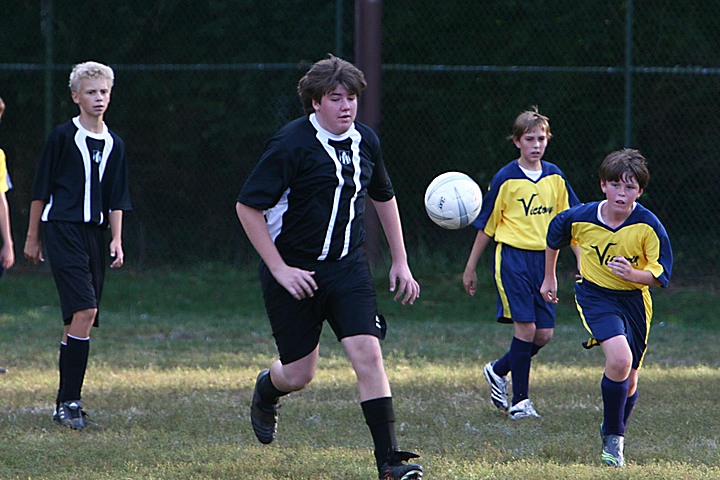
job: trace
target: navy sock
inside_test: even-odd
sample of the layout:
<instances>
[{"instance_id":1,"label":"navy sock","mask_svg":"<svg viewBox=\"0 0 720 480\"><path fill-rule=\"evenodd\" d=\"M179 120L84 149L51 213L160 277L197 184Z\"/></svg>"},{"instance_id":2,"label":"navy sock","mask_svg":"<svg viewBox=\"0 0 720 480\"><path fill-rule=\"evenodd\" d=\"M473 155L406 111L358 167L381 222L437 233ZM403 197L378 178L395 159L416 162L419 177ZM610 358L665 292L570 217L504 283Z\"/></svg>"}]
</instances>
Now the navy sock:
<instances>
[{"instance_id":1,"label":"navy sock","mask_svg":"<svg viewBox=\"0 0 720 480\"><path fill-rule=\"evenodd\" d=\"M370 430L374 445L374 453L378 471L388 459L390 452L397 450L397 444L395 430L395 421L392 397L382 397L365 401L360 404L367 424Z\"/></svg>"},{"instance_id":2,"label":"navy sock","mask_svg":"<svg viewBox=\"0 0 720 480\"><path fill-rule=\"evenodd\" d=\"M627 425L629 419L636 403L639 395L639 391L640 390L636 389L635 393L627 398L624 410L624 424Z\"/></svg>"},{"instance_id":3,"label":"navy sock","mask_svg":"<svg viewBox=\"0 0 720 480\"><path fill-rule=\"evenodd\" d=\"M601 383L601 387L604 409L603 435L612 434L624 436L625 430L624 414L628 396L629 379L619 382L611 380L604 374Z\"/></svg>"},{"instance_id":4,"label":"navy sock","mask_svg":"<svg viewBox=\"0 0 720 480\"><path fill-rule=\"evenodd\" d=\"M493 366L493 370L495 374L502 377L506 376L510 372L511 368L510 361L510 351L508 350L503 356L496 360ZM531 357L535 356L543 346L539 346L533 343L531 353Z\"/></svg>"},{"instance_id":5,"label":"navy sock","mask_svg":"<svg viewBox=\"0 0 720 480\"><path fill-rule=\"evenodd\" d=\"M529 378L531 362L531 354L533 346L533 342L526 342L513 337L511 344L510 351L513 393L512 406L523 400L527 399L529 394Z\"/></svg>"},{"instance_id":6,"label":"navy sock","mask_svg":"<svg viewBox=\"0 0 720 480\"><path fill-rule=\"evenodd\" d=\"M511 368L510 361L510 349L505 354L494 362L493 366L493 370L498 376L505 377L509 373Z\"/></svg>"},{"instance_id":7,"label":"navy sock","mask_svg":"<svg viewBox=\"0 0 720 480\"><path fill-rule=\"evenodd\" d=\"M263 401L267 403L274 404L278 402L279 397L283 396L288 394L290 392L284 392L277 389L272 382L271 379L270 373L263 376L258 383L257 388L258 393Z\"/></svg>"},{"instance_id":8,"label":"navy sock","mask_svg":"<svg viewBox=\"0 0 720 480\"><path fill-rule=\"evenodd\" d=\"M81 399L81 393L89 355L90 338L80 339L68 335L67 342L63 356L63 363L61 375L63 380L61 390L59 396L59 402Z\"/></svg>"}]
</instances>

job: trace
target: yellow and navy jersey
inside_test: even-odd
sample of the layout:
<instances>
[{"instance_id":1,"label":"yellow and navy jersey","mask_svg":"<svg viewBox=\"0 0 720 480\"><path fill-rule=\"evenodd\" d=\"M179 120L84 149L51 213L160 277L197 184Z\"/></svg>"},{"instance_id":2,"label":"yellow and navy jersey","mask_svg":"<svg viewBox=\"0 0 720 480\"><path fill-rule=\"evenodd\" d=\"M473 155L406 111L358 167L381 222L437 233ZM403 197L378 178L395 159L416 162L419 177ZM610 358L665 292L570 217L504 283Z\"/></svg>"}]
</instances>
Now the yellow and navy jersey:
<instances>
[{"instance_id":1,"label":"yellow and navy jersey","mask_svg":"<svg viewBox=\"0 0 720 480\"><path fill-rule=\"evenodd\" d=\"M518 165L518 161L514 160L499 170L492 180L488 191L484 196L481 211L472 225L484 232L498 243L506 244L519 249L538 251L544 251L546 246L545 242L548 225L557 214L580 203L577 197L560 169L550 162L542 161L542 173L537 180L530 179Z\"/></svg>"},{"instance_id":2,"label":"yellow and navy jersey","mask_svg":"<svg viewBox=\"0 0 720 480\"><path fill-rule=\"evenodd\" d=\"M370 127L358 122L340 137L321 128L314 114L292 121L276 133L269 141L261 158L245 182L236 201L264 212L269 233L282 257L289 263L308 266L313 262L338 260L345 257L365 241L364 221L366 196L378 201L388 201L394 197L394 191L384 163L378 137Z\"/></svg>"},{"instance_id":3,"label":"yellow and navy jersey","mask_svg":"<svg viewBox=\"0 0 720 480\"><path fill-rule=\"evenodd\" d=\"M8 172L7 172L5 152L0 148L0 193L5 193L10 190L12 186Z\"/></svg>"},{"instance_id":4,"label":"yellow and navy jersey","mask_svg":"<svg viewBox=\"0 0 720 480\"><path fill-rule=\"evenodd\" d=\"M630 290L647 290L649 286L629 282L614 274L607 265L608 261L617 256L623 256L637 269L650 271L660 282L664 288L669 284L673 262L673 256L669 238L663 225L652 212L638 203L624 223L616 228L611 228L602 221L600 210L604 201L593 202L570 209L557 216L550 224L547 235L547 246L555 250L568 245L578 245L580 250L580 273L583 278L601 287L613 290L625 291Z\"/></svg>"}]
</instances>

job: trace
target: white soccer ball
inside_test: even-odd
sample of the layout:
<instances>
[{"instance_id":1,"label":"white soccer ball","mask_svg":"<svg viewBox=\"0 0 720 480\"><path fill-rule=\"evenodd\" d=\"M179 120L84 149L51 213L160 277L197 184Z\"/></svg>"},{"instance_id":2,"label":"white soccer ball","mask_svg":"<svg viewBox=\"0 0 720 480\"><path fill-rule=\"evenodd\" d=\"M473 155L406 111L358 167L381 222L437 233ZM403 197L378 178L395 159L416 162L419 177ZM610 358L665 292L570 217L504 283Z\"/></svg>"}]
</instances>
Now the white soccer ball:
<instances>
[{"instance_id":1,"label":"white soccer ball","mask_svg":"<svg viewBox=\"0 0 720 480\"><path fill-rule=\"evenodd\" d=\"M438 225L446 229L455 230L463 228L472 223L479 214L482 204L482 193L480 187L465 173L454 171L450 171L437 176L428 186L425 193L424 202L426 211L431 220Z\"/></svg>"}]
</instances>

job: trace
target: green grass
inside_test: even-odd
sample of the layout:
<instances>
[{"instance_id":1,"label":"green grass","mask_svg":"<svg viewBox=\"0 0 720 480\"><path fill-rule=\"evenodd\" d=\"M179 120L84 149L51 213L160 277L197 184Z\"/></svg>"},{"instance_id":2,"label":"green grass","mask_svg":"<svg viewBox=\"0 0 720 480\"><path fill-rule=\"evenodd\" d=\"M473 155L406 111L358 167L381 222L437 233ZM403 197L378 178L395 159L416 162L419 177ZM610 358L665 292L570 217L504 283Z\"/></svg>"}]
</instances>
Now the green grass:
<instances>
[{"instance_id":1,"label":"green grass","mask_svg":"<svg viewBox=\"0 0 720 480\"><path fill-rule=\"evenodd\" d=\"M283 400L278 438L272 446L261 446L255 439L247 419L249 400L257 371L275 358L275 346L265 317L254 267L245 272L217 266L203 266L185 271L108 272L100 328L93 331L90 365L83 394L88 411L103 428L74 432L53 425L50 418L57 380L56 368L60 323L54 283L48 273L22 274L11 270L0 282L0 363L10 371L0 377L0 479L374 479L371 439L359 408L354 375L344 354L327 327L323 334L319 375L307 389ZM563 279L556 337L532 365L531 395L542 419L512 422L491 406L481 367L507 349L512 327L494 322L494 294L487 271L480 271L481 293L474 299L463 294L459 273L447 273L448 265L429 259L415 271L423 286L421 299L413 307L395 305L387 292L386 269L376 272L381 307L391 327L383 346L395 400L399 445L420 453L429 479L679 479L720 478L720 407L719 296L715 292L687 287L655 292L655 321L640 383L640 399L626 435L626 469L606 469L599 464L600 382L603 360L600 350L583 351L579 343L586 337L573 306L570 276Z\"/></svg>"}]
</instances>

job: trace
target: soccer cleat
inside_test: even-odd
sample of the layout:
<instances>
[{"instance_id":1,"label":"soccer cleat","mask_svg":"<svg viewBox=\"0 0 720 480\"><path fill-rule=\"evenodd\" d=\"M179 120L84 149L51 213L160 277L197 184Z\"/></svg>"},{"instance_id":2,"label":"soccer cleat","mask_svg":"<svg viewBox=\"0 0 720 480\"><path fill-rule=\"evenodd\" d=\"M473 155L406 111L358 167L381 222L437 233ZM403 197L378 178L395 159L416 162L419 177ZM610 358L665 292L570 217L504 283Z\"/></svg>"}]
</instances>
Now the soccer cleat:
<instances>
[{"instance_id":1,"label":"soccer cleat","mask_svg":"<svg viewBox=\"0 0 720 480\"><path fill-rule=\"evenodd\" d=\"M379 480L419 480L423 479L423 468L417 464L402 464L413 458L419 458L419 455L411 452L399 451L392 451L386 463L379 469Z\"/></svg>"},{"instance_id":2,"label":"soccer cleat","mask_svg":"<svg viewBox=\"0 0 720 480\"><path fill-rule=\"evenodd\" d=\"M95 422L91 420L89 416L85 410L82 410L82 415L85 427L85 428L92 427L96 428L100 428L100 425ZM55 423L60 424L60 418L58 412L58 408L57 406L53 412L52 421Z\"/></svg>"},{"instance_id":3,"label":"soccer cleat","mask_svg":"<svg viewBox=\"0 0 720 480\"><path fill-rule=\"evenodd\" d=\"M270 444L275 438L277 433L278 411L278 403L272 404L262 401L258 392L258 382L265 376L270 374L268 369L259 372L253 393L250 416L253 429L256 436L259 441L264 444Z\"/></svg>"},{"instance_id":4,"label":"soccer cleat","mask_svg":"<svg viewBox=\"0 0 720 480\"><path fill-rule=\"evenodd\" d=\"M62 425L77 430L82 430L85 426L85 417L82 410L82 405L80 400L73 400L69 401L63 402L57 407L56 411L53 415L53 420Z\"/></svg>"},{"instance_id":5,"label":"soccer cleat","mask_svg":"<svg viewBox=\"0 0 720 480\"><path fill-rule=\"evenodd\" d=\"M495 362L487 363L483 370L484 375L491 388L491 395L490 395L492 403L501 411L507 411L509 406L508 399L508 385L509 381L507 376L501 377L494 372L493 367Z\"/></svg>"},{"instance_id":6,"label":"soccer cleat","mask_svg":"<svg viewBox=\"0 0 720 480\"><path fill-rule=\"evenodd\" d=\"M624 464L624 437L620 435L610 434L601 436L603 445L601 459L604 464L613 467L622 467Z\"/></svg>"},{"instance_id":7,"label":"soccer cleat","mask_svg":"<svg viewBox=\"0 0 720 480\"><path fill-rule=\"evenodd\" d=\"M524 399L511 407L508 412L511 419L516 420L524 418L533 417L540 418L540 415L536 412L532 403L529 399Z\"/></svg>"}]
</instances>

